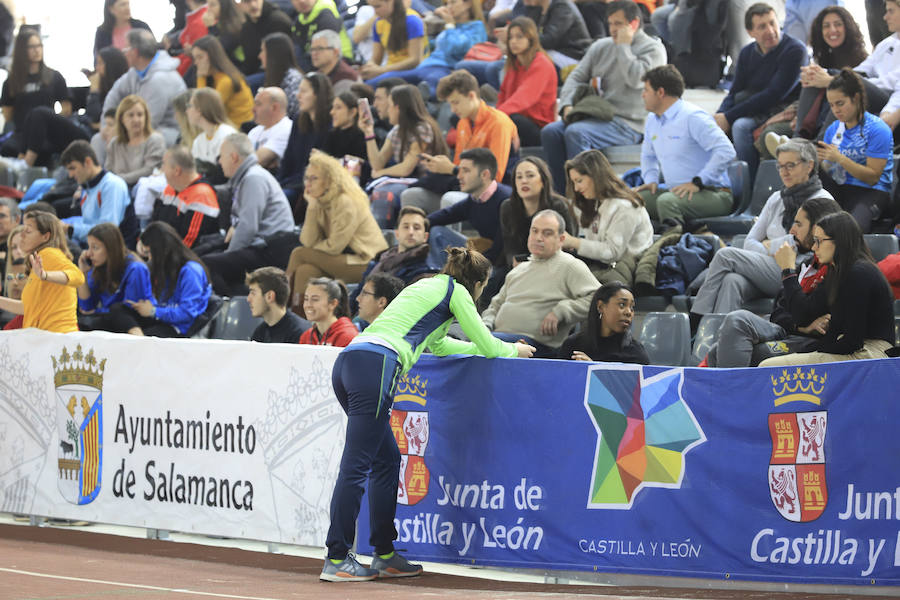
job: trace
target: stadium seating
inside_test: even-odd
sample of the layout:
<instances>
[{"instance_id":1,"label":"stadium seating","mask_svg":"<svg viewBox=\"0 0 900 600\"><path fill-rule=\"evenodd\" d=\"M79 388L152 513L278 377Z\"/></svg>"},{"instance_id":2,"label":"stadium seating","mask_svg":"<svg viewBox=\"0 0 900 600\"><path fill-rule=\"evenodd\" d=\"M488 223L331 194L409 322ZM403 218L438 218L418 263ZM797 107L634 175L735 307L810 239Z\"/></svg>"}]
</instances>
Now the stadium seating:
<instances>
[{"instance_id":1,"label":"stadium seating","mask_svg":"<svg viewBox=\"0 0 900 600\"><path fill-rule=\"evenodd\" d=\"M677 312L651 312L644 316L640 330L636 337L643 345L648 354L652 364L658 365L681 366L689 365L691 358L690 325L687 313Z\"/></svg>"},{"instance_id":2,"label":"stadium seating","mask_svg":"<svg viewBox=\"0 0 900 600\"><path fill-rule=\"evenodd\" d=\"M728 165L728 175L731 182L731 187L734 198L734 209L730 215L703 218L696 221L705 225L713 232L722 236L726 236L749 232L756 217L748 212L752 198L750 172L749 167L745 161L734 161Z\"/></svg>"},{"instance_id":3,"label":"stadium seating","mask_svg":"<svg viewBox=\"0 0 900 600\"><path fill-rule=\"evenodd\" d=\"M897 236L893 234L865 234L864 239L876 262L880 261L889 255L900 252L900 247Z\"/></svg>"},{"instance_id":4,"label":"stadium seating","mask_svg":"<svg viewBox=\"0 0 900 600\"><path fill-rule=\"evenodd\" d=\"M703 316L694 339L690 365L695 366L700 363L707 354L710 348L717 340L720 327L726 315L721 313L711 313Z\"/></svg>"},{"instance_id":5,"label":"stadium seating","mask_svg":"<svg viewBox=\"0 0 900 600\"><path fill-rule=\"evenodd\" d=\"M225 300L221 309L210 324L208 336L210 339L233 340L242 340L249 341L254 330L262 323L262 319L252 316L249 305L245 296L236 296Z\"/></svg>"}]
</instances>

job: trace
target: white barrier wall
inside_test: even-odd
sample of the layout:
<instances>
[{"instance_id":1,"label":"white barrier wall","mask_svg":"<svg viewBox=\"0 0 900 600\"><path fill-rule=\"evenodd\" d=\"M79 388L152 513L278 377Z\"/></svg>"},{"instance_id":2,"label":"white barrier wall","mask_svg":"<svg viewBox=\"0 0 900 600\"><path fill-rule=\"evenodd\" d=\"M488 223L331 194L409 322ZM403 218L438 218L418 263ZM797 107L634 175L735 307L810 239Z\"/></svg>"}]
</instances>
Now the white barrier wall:
<instances>
[{"instance_id":1,"label":"white barrier wall","mask_svg":"<svg viewBox=\"0 0 900 600\"><path fill-rule=\"evenodd\" d=\"M340 348L272 345L210 340L165 340L97 333L54 334L33 330L0 333L0 511L316 546L324 545L330 500L343 446L345 419L331 389L331 368Z\"/></svg>"}]
</instances>

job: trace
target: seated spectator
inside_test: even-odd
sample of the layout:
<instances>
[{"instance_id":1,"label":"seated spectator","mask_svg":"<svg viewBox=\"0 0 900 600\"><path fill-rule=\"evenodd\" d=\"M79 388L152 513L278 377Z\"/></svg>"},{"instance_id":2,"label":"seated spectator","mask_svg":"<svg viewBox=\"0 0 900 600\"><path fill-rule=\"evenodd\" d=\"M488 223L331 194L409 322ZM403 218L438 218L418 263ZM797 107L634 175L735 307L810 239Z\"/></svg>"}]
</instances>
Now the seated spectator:
<instances>
[{"instance_id":1,"label":"seated spectator","mask_svg":"<svg viewBox=\"0 0 900 600\"><path fill-rule=\"evenodd\" d=\"M220 96L229 120L234 124L239 125L252 120L253 95L239 70L227 57L223 48L217 38L210 36L205 36L195 42L191 51L196 65L197 73L197 88L209 87L214 89Z\"/></svg>"},{"instance_id":2,"label":"seated spectator","mask_svg":"<svg viewBox=\"0 0 900 600\"><path fill-rule=\"evenodd\" d=\"M508 273L502 287L482 315L482 321L501 340L514 342L522 339L537 349L534 356L540 358L552 358L557 356L559 347L567 336L569 329L587 316L591 294L601 285L583 262L561 250L566 236L564 218L553 210L543 210L533 217L528 240L530 259L520 264Z\"/></svg>"},{"instance_id":3,"label":"seated spectator","mask_svg":"<svg viewBox=\"0 0 900 600\"><path fill-rule=\"evenodd\" d=\"M142 29L150 31L150 27L145 22L132 18L129 0L104 0L104 18L102 24L96 29L93 50L93 54L96 58L105 48L112 47L119 50L124 50L128 45L126 34L133 29Z\"/></svg>"},{"instance_id":4,"label":"seated spectator","mask_svg":"<svg viewBox=\"0 0 900 600\"><path fill-rule=\"evenodd\" d=\"M368 276L360 287L358 303L359 307L357 328L362 332L382 313L387 306L405 287L403 280L385 272L379 272Z\"/></svg>"},{"instance_id":5,"label":"seated spectator","mask_svg":"<svg viewBox=\"0 0 900 600\"><path fill-rule=\"evenodd\" d=\"M684 80L675 66L665 65L647 71L642 78L644 82L643 102L650 114L647 119L641 153L641 173L644 183L636 189L643 199L651 218L667 224L677 223L683 225L689 220L729 214L733 207L733 198L726 166L735 158L735 151L730 141L705 110L683 100Z\"/></svg>"},{"instance_id":6,"label":"seated spectator","mask_svg":"<svg viewBox=\"0 0 900 600\"><path fill-rule=\"evenodd\" d=\"M116 81L104 100L103 112L117 108L122 100L129 95L138 95L144 100L149 108L151 128L159 132L164 136L167 146L175 144L179 133L172 100L187 88L177 71L178 61L159 48L151 33L145 30L133 29L127 33L128 43L126 58L130 67L128 71Z\"/></svg>"},{"instance_id":7,"label":"seated spectator","mask_svg":"<svg viewBox=\"0 0 900 600\"><path fill-rule=\"evenodd\" d=\"M844 0L785 0L785 8L784 33L805 44L812 41L815 37L814 29L817 17L821 15L821 11L833 5L844 5Z\"/></svg>"},{"instance_id":8,"label":"seated spectator","mask_svg":"<svg viewBox=\"0 0 900 600\"><path fill-rule=\"evenodd\" d=\"M262 266L278 266L286 264L289 251L296 244L289 204L275 178L259 165L248 137L240 132L227 137L222 145L219 161L225 175L232 195L231 226L225 236L226 251L204 255L204 260L210 272L212 285L217 294L224 296L243 295L243 281L246 273Z\"/></svg>"},{"instance_id":9,"label":"seated spectator","mask_svg":"<svg viewBox=\"0 0 900 600\"><path fill-rule=\"evenodd\" d=\"M586 323L581 332L570 336L565 340L560 348L558 358L567 360L650 364L649 357L640 342L633 338L631 328L635 310L633 292L622 282L614 281L605 284L598 288L592 297Z\"/></svg>"},{"instance_id":10,"label":"seated spectator","mask_svg":"<svg viewBox=\"0 0 900 600\"><path fill-rule=\"evenodd\" d=\"M27 266L24 258L13 259L10 255L6 262L5 273L5 286L3 295L12 300L21 301L23 291L28 278ZM0 321L3 325L3 330L21 329L23 325L24 315L20 314L16 314L5 310L0 310Z\"/></svg>"},{"instance_id":11,"label":"seated spectator","mask_svg":"<svg viewBox=\"0 0 900 600\"><path fill-rule=\"evenodd\" d=\"M220 96L214 89L206 88L200 88L193 91L191 99L187 107L187 116L190 123L198 132L191 145L191 153L196 161L198 170L206 176L221 184L221 174L217 162L224 139L236 131L226 112L225 107Z\"/></svg>"},{"instance_id":12,"label":"seated spectator","mask_svg":"<svg viewBox=\"0 0 900 600\"><path fill-rule=\"evenodd\" d=\"M574 213L580 227L580 237L566 237L563 241L564 249L572 251L586 262L597 279L603 283L618 280L630 284L633 280L638 257L653 243L653 228L642 198L634 192L616 175L605 156L598 150L588 150L566 162L567 182L567 195L574 204Z\"/></svg>"},{"instance_id":13,"label":"seated spectator","mask_svg":"<svg viewBox=\"0 0 900 600\"><path fill-rule=\"evenodd\" d=\"M801 351L818 342L818 336L825 332L829 314L824 286L819 286L829 269L818 263L815 256L808 253L813 245L812 233L813 225L826 215L840 212L840 207L833 199L826 197L811 197L797 211L789 231L791 238L787 245L801 249L805 257L797 261L798 266L792 270L796 277L787 277L788 270L783 271L771 314L767 319L743 309L728 312L721 326L717 340L700 366L721 367L744 367L755 366L765 358L785 353L780 350ZM775 252L781 252L785 260L789 253L783 242Z\"/></svg>"},{"instance_id":14,"label":"seated spectator","mask_svg":"<svg viewBox=\"0 0 900 600\"><path fill-rule=\"evenodd\" d=\"M303 299L303 309L312 326L301 335L300 344L346 347L359 332L349 317L348 296L346 287L343 281L320 277L309 281L305 288Z\"/></svg>"},{"instance_id":15,"label":"seated spectator","mask_svg":"<svg viewBox=\"0 0 900 600\"><path fill-rule=\"evenodd\" d=\"M704 282L700 288L691 309L693 323L699 323L700 316L710 313L727 313L737 310L747 301L761 297L773 297L781 288L781 270L773 257L783 244L787 243L798 250L799 260L804 261L812 247L804 244L812 240L789 233L798 209L810 198L832 198L830 193L823 189L817 173L817 159L813 144L801 139L795 139L779 146L776 152L780 175L785 187L770 196L747 236L742 248L727 247L720 250L714 255Z\"/></svg>"},{"instance_id":16,"label":"seated spectator","mask_svg":"<svg viewBox=\"0 0 900 600\"><path fill-rule=\"evenodd\" d=\"M242 73L249 76L259 73L262 68L259 58L263 39L270 34L278 32L290 35L292 26L290 17L267 0L242 0L239 6L245 17L239 36L239 45L243 51L243 61L239 66ZM257 77L258 82L262 84L262 77Z\"/></svg>"},{"instance_id":17,"label":"seated spectator","mask_svg":"<svg viewBox=\"0 0 900 600\"><path fill-rule=\"evenodd\" d=\"M266 36L263 40L259 58L265 73L263 85L269 88L279 87L283 92L287 101L287 116L291 119L297 118L300 112L298 95L299 87L303 79L303 73L299 70L293 50L293 45L290 38L287 34L277 32ZM255 123L260 123L254 116Z\"/></svg>"},{"instance_id":18,"label":"seated spectator","mask_svg":"<svg viewBox=\"0 0 900 600\"><path fill-rule=\"evenodd\" d=\"M382 233L369 209L366 195L339 161L319 151L313 151L304 178L305 186L306 214L300 236L301 245L292 251L287 271L292 287L291 309L304 317L302 297L311 278L326 276L353 283L359 282L370 260L387 246Z\"/></svg>"},{"instance_id":19,"label":"seated spectator","mask_svg":"<svg viewBox=\"0 0 900 600\"><path fill-rule=\"evenodd\" d=\"M310 73L302 81L298 92L300 115L293 122L288 143L279 168L278 179L291 204L296 222L302 223L306 208L302 192L304 174L312 149L321 147L331 130L330 112L333 105L333 92L329 79L320 73Z\"/></svg>"},{"instance_id":20,"label":"seated spectator","mask_svg":"<svg viewBox=\"0 0 900 600\"><path fill-rule=\"evenodd\" d=\"M100 128L103 115L103 105L106 96L116 81L127 72L129 67L123 52L113 47L107 47L95 56L95 70L88 75L89 89L85 110L85 116L95 130Z\"/></svg>"},{"instance_id":21,"label":"seated spectator","mask_svg":"<svg viewBox=\"0 0 900 600\"><path fill-rule=\"evenodd\" d=\"M242 8L238 7L235 0L207 0L207 10L204 14L203 21L208 29L208 34L218 38L230 60L238 66L242 66L242 61L244 54L243 49L240 44L240 38L241 30L245 20L245 14Z\"/></svg>"},{"instance_id":22,"label":"seated spectator","mask_svg":"<svg viewBox=\"0 0 900 600\"><path fill-rule=\"evenodd\" d=\"M497 160L496 181L501 182L505 174L511 151L520 145L515 125L506 114L487 105L481 98L476 78L467 72L458 70L439 80L438 95L441 101L447 101L455 115L459 117L454 157L452 161L447 156L422 153L422 164L429 173L450 178L459 162L462 152L474 148L488 148ZM432 212L439 208L441 195L450 189L414 187L403 192L401 199L403 205L415 205Z\"/></svg>"},{"instance_id":23,"label":"seated spectator","mask_svg":"<svg viewBox=\"0 0 900 600\"><path fill-rule=\"evenodd\" d=\"M183 146L174 146L165 153L161 169L168 184L162 195L156 199L153 207L152 220L166 222L176 230L187 248L193 248L200 238L211 235L218 235L219 229L218 221L220 212L216 191L197 171L194 157Z\"/></svg>"},{"instance_id":24,"label":"seated spectator","mask_svg":"<svg viewBox=\"0 0 900 600\"><path fill-rule=\"evenodd\" d=\"M127 207L131 201L126 182L119 176L102 168L98 163L96 155L87 141L75 141L61 155L60 162L67 170L69 177L73 179L81 186L80 215L68 217L63 220L67 228L71 230L70 237L83 247L87 240L87 234L96 224L108 222L122 227Z\"/></svg>"},{"instance_id":25,"label":"seated spectator","mask_svg":"<svg viewBox=\"0 0 900 600\"><path fill-rule=\"evenodd\" d=\"M288 280L283 270L273 267L261 267L247 274L245 282L249 290L247 300L253 317L262 318L263 322L254 331L250 340L262 343L279 343L298 344L302 334L311 327L310 323L285 308L290 290Z\"/></svg>"},{"instance_id":26,"label":"seated spectator","mask_svg":"<svg viewBox=\"0 0 900 600\"><path fill-rule=\"evenodd\" d=\"M84 275L72 261L72 255L68 248L65 230L60 221L52 214L36 210L25 213L23 220L24 227L18 239L19 250L29 259L25 269L29 276L22 291L21 301L0 296L0 309L18 315L23 315L22 328L31 327L57 333L68 333L78 331L77 320L77 288L84 283Z\"/></svg>"},{"instance_id":27,"label":"seated spectator","mask_svg":"<svg viewBox=\"0 0 900 600\"><path fill-rule=\"evenodd\" d=\"M419 207L404 207L400 212L394 233L398 244L378 254L369 264L360 280L365 281L372 275L387 274L398 278L407 285L432 274L439 272L443 265L434 260L430 254L430 246L428 242L430 229L430 223L424 212ZM356 311L363 288L358 287L350 296L351 311ZM372 319L366 319L369 323Z\"/></svg>"},{"instance_id":28,"label":"seated spectator","mask_svg":"<svg viewBox=\"0 0 900 600\"><path fill-rule=\"evenodd\" d=\"M842 6L828 6L816 16L809 34L813 61L808 65L801 68L801 89L797 105L793 111L795 121L785 132L783 124L778 128L765 128L761 137L772 131L775 135L791 133L810 139L818 137L835 119L825 98L825 89L833 77L834 72L845 67L854 67L861 64L867 57L864 41L858 25L851 14ZM890 93L866 82L870 105L866 109L877 114L883 107ZM879 95L880 106L873 109L871 102Z\"/></svg>"},{"instance_id":29,"label":"seated spectator","mask_svg":"<svg viewBox=\"0 0 900 600\"><path fill-rule=\"evenodd\" d=\"M540 132L541 128L555 121L557 86L554 66L540 44L538 33L533 21L526 17L516 17L507 28L507 47L506 72L498 93L497 109L509 115L516 126L522 146L541 146Z\"/></svg>"},{"instance_id":30,"label":"seated spectator","mask_svg":"<svg viewBox=\"0 0 900 600\"><path fill-rule=\"evenodd\" d=\"M546 162L537 157L530 156L524 158L517 163L513 173L514 186L510 197L502 202L500 209L500 224L503 237L503 250L506 268L515 267L517 263L524 261L528 253L527 241L533 216L540 211L551 209L563 216L566 223L566 232L572 236L578 231L567 200L553 191L552 179Z\"/></svg>"},{"instance_id":31,"label":"seated spectator","mask_svg":"<svg viewBox=\"0 0 900 600\"><path fill-rule=\"evenodd\" d=\"M753 132L771 116L781 111L799 96L799 80L800 68L808 63L808 55L804 44L787 35L782 35L774 9L765 3L755 3L746 10L744 21L746 30L754 41L743 48L736 63L734 81L729 92L714 116L715 121L726 134L730 133L738 159L746 161L750 168L751 178L755 177L759 156L754 144Z\"/></svg>"},{"instance_id":32,"label":"seated spectator","mask_svg":"<svg viewBox=\"0 0 900 600\"><path fill-rule=\"evenodd\" d=\"M328 29L314 33L309 50L312 67L317 71L327 76L337 94L349 91L352 84L362 81L357 71L351 67L343 60L342 49L342 38L335 32Z\"/></svg>"},{"instance_id":33,"label":"seated spectator","mask_svg":"<svg viewBox=\"0 0 900 600\"><path fill-rule=\"evenodd\" d=\"M87 138L86 134L76 125L68 120L72 113L72 105L65 79L60 73L46 66L43 59L43 42L37 29L22 26L16 38L8 77L3 83L0 95L0 105L5 124L12 124L12 133L0 146L0 155L24 159L25 165L46 164L50 156L47 152L68 141ZM53 111L55 102L60 102L61 110L59 118ZM36 117L29 118L34 111L39 111ZM45 148L48 143L52 143L52 148Z\"/></svg>"},{"instance_id":34,"label":"seated spectator","mask_svg":"<svg viewBox=\"0 0 900 600\"><path fill-rule=\"evenodd\" d=\"M322 151L340 160L346 157L357 157L360 170L357 175L360 185L365 186L369 179L370 169L365 160L367 153L367 144L363 133L358 126L358 97L352 92L345 92L335 96L330 113L332 125L332 130L325 140L321 147Z\"/></svg>"},{"instance_id":35,"label":"seated spectator","mask_svg":"<svg viewBox=\"0 0 900 600\"><path fill-rule=\"evenodd\" d=\"M445 226L466 221L470 223L484 240L487 247L481 253L494 264L504 264L503 239L500 223L500 206L512 193L511 187L496 181L497 160L488 148L474 148L465 151L460 155L457 176L460 192L449 192L441 199L442 209L427 216L431 226Z\"/></svg>"},{"instance_id":36,"label":"seated spectator","mask_svg":"<svg viewBox=\"0 0 900 600\"><path fill-rule=\"evenodd\" d=\"M188 11L185 20L185 26L176 33L167 34L162 40L163 47L177 56L180 62L178 69L179 73L184 77L193 64L192 55L192 46L198 40L208 35L209 31L204 19L207 8L206 0L184 0Z\"/></svg>"},{"instance_id":37,"label":"seated spectator","mask_svg":"<svg viewBox=\"0 0 900 600\"><path fill-rule=\"evenodd\" d=\"M600 39L593 43L566 80L560 92L559 110L563 120L551 123L542 129L541 138L558 192L563 193L566 176L563 162L588 149L601 149L612 146L636 144L641 141L646 111L640 98L640 78L649 70L665 63L666 55L662 43L641 30L641 14L636 4L629 0L621 0L607 5L610 37ZM581 119L574 121L572 112L577 104ZM604 102L600 103L594 97L594 92L599 92Z\"/></svg>"},{"instance_id":38,"label":"seated spectator","mask_svg":"<svg viewBox=\"0 0 900 600\"><path fill-rule=\"evenodd\" d=\"M877 263L879 268L885 276L891 287L895 300L900 300L900 253L892 253Z\"/></svg>"},{"instance_id":39,"label":"seated spectator","mask_svg":"<svg viewBox=\"0 0 900 600\"><path fill-rule=\"evenodd\" d=\"M116 121L116 110L110 110L103 117L100 130L91 138L90 143L96 154L100 164L105 164L107 155L107 149L110 142L116 135L117 124Z\"/></svg>"},{"instance_id":40,"label":"seated spectator","mask_svg":"<svg viewBox=\"0 0 900 600\"><path fill-rule=\"evenodd\" d=\"M351 41L344 27L338 10L334 0L290 0L297 14L292 26L292 39L298 64L304 72L313 70L313 65L310 59L311 53L311 42L314 34L321 31L333 31L338 34L341 42L341 54L348 60L353 60L353 49Z\"/></svg>"},{"instance_id":41,"label":"seated spectator","mask_svg":"<svg viewBox=\"0 0 900 600\"><path fill-rule=\"evenodd\" d=\"M16 199L5 197L0 197L0 276L4 273L6 261L10 256L11 243L12 239L12 231L18 226L21 212Z\"/></svg>"},{"instance_id":42,"label":"seated spectator","mask_svg":"<svg viewBox=\"0 0 900 600\"><path fill-rule=\"evenodd\" d=\"M373 37L374 41L372 59L359 68L361 76L368 81L390 71L404 71L417 67L427 53L428 42L421 17L413 9L407 9L403 0L374 0L370 3L378 18L373 27Z\"/></svg>"},{"instance_id":43,"label":"seated spectator","mask_svg":"<svg viewBox=\"0 0 900 600\"><path fill-rule=\"evenodd\" d=\"M293 122L286 114L287 100L281 87L263 87L257 92L254 103L254 120L257 124L248 134L260 165L270 171L277 171L288 144Z\"/></svg>"},{"instance_id":44,"label":"seated spectator","mask_svg":"<svg viewBox=\"0 0 900 600\"><path fill-rule=\"evenodd\" d=\"M374 87L373 97L370 102L373 113L375 133L378 144L382 144L387 134L393 126L389 123L388 102L392 89L397 86L402 85L407 85L405 81L399 78L388 78L381 81ZM443 137L442 133L439 137Z\"/></svg>"},{"instance_id":45,"label":"seated spectator","mask_svg":"<svg viewBox=\"0 0 900 600\"><path fill-rule=\"evenodd\" d=\"M105 169L121 177L131 187L142 177L149 175L160 166L166 146L164 136L153 130L150 122L148 105L140 96L131 95L124 98L118 106L116 113L116 136L111 139L107 147Z\"/></svg>"},{"instance_id":46,"label":"seated spectator","mask_svg":"<svg viewBox=\"0 0 900 600\"><path fill-rule=\"evenodd\" d=\"M429 96L433 96L438 82L443 77L451 73L456 63L462 60L466 53L474 44L487 41L487 37L481 5L481 0L448 0L446 5L435 10L435 14L441 17L445 23L444 30L434 39L434 48L430 55L411 69L391 69L369 80L370 85L375 85L381 79L391 77L399 77L412 84L425 82L429 90Z\"/></svg>"},{"instance_id":47,"label":"seated spectator","mask_svg":"<svg viewBox=\"0 0 900 600\"><path fill-rule=\"evenodd\" d=\"M822 284L827 294L827 305L830 317L824 325L824 336L808 351L769 358L761 362L760 366L784 366L879 358L887 358L886 351L893 346L893 297L884 276L875 264L856 221L849 213L841 212L822 217L813 227L813 248L818 262L829 267ZM775 259L787 271L794 262L793 253L789 247ZM785 273L785 277L794 279L793 294L800 293L800 286L796 282L796 275Z\"/></svg>"},{"instance_id":48,"label":"seated spectator","mask_svg":"<svg viewBox=\"0 0 900 600\"><path fill-rule=\"evenodd\" d=\"M133 310L119 313L123 319L129 319L128 330L131 334L158 337L183 337L189 332L196 319L207 310L211 289L207 268L194 252L183 244L178 234L169 224L154 221L141 233L138 250L148 262L155 301L145 300L127 303Z\"/></svg>"},{"instance_id":49,"label":"seated spectator","mask_svg":"<svg viewBox=\"0 0 900 600\"><path fill-rule=\"evenodd\" d=\"M892 186L893 160L893 137L889 127L878 117L865 111L865 89L859 76L849 69L844 69L828 86L827 99L837 120L827 128L823 142L819 142L818 157L822 161L823 175L823 186L828 189L842 207L856 219L863 233L870 233L873 223L885 212L889 205Z\"/></svg>"},{"instance_id":50,"label":"seated spectator","mask_svg":"<svg viewBox=\"0 0 900 600\"><path fill-rule=\"evenodd\" d=\"M189 89L184 91L173 99L172 103L179 132L177 140L178 144L190 149L192 148L193 140L198 136L200 132L195 126L191 124L187 114L188 106L191 102L194 90Z\"/></svg>"},{"instance_id":51,"label":"seated spectator","mask_svg":"<svg viewBox=\"0 0 900 600\"><path fill-rule=\"evenodd\" d=\"M132 311L129 302L154 301L149 270L140 258L127 248L118 227L110 223L102 223L93 227L87 234L87 248L79 255L78 266L85 275L85 282L77 288L79 313L78 323L80 330L101 330L127 334L133 318L122 317L120 313Z\"/></svg>"}]
</instances>

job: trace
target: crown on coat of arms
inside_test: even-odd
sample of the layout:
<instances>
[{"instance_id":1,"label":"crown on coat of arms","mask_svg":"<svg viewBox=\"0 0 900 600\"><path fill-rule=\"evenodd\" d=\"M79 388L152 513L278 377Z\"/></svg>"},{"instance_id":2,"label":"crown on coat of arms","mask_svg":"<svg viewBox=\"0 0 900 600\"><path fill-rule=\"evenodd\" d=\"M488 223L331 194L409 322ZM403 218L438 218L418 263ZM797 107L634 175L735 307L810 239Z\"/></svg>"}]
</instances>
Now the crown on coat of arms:
<instances>
[{"instance_id":1,"label":"crown on coat of arms","mask_svg":"<svg viewBox=\"0 0 900 600\"><path fill-rule=\"evenodd\" d=\"M397 382L397 386L394 401L411 401L424 406L427 401L427 388L428 380L422 379L418 374L413 378L409 378L408 374L401 377Z\"/></svg>"},{"instance_id":2,"label":"crown on coat of arms","mask_svg":"<svg viewBox=\"0 0 900 600\"><path fill-rule=\"evenodd\" d=\"M818 405L821 401L819 397L824 390L827 379L827 373L817 374L814 367L805 372L801 367L797 367L793 373L784 368L780 377L771 376L772 390L775 397L775 406L794 401L807 401Z\"/></svg>"},{"instance_id":3,"label":"crown on coat of arms","mask_svg":"<svg viewBox=\"0 0 900 600\"><path fill-rule=\"evenodd\" d=\"M52 355L51 359L53 364L55 388L68 384L82 384L102 390L103 380L103 373L105 369L106 359L101 360L98 364L92 348L85 355L82 350L82 346L78 344L74 352L70 354L65 346L58 358Z\"/></svg>"}]
</instances>

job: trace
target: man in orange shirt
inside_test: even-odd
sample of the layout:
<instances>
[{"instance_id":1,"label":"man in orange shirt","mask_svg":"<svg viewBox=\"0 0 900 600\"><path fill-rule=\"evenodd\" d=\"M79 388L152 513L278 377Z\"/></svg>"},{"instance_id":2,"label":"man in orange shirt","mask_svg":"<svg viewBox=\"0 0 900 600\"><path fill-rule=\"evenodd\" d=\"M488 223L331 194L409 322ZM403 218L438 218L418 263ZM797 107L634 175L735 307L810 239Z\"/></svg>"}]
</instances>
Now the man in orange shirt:
<instances>
[{"instance_id":1,"label":"man in orange shirt","mask_svg":"<svg viewBox=\"0 0 900 600\"><path fill-rule=\"evenodd\" d=\"M518 150L519 142L517 128L508 115L488 105L481 99L477 79L470 73L463 70L456 70L439 81L437 88L438 99L449 103L452 112L459 117L453 162L445 155L421 155L421 162L430 173L442 175L456 175L462 151L476 148L488 148L497 159L496 182L501 182L505 174L511 151ZM429 214L439 209L441 204L441 194L449 190L433 190L420 187L412 187L401 193L402 206L412 205L421 207ZM459 199L465 198L466 194L460 194Z\"/></svg>"}]
</instances>

